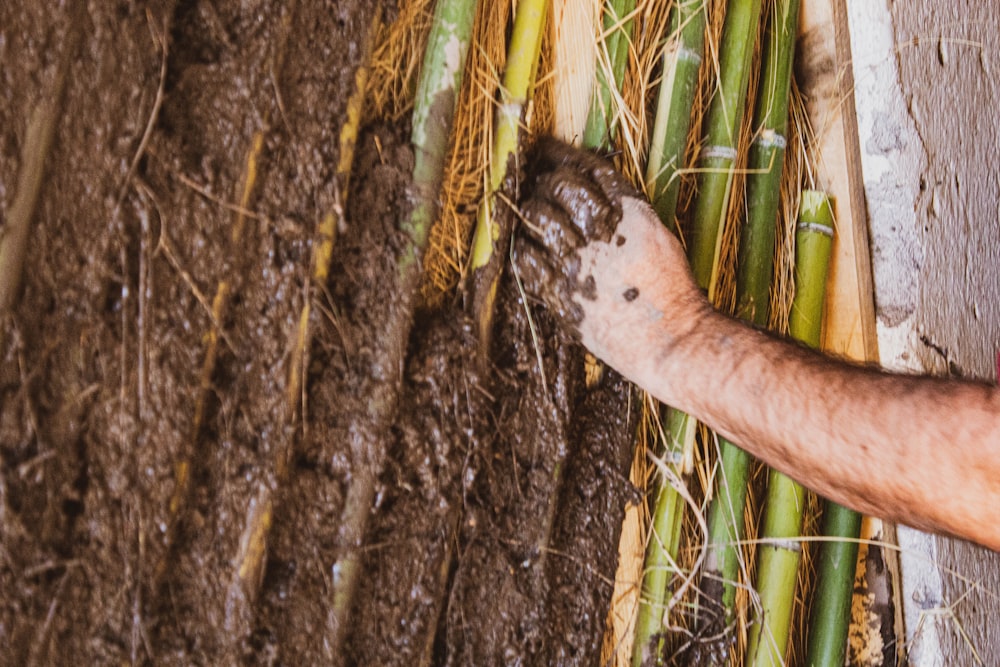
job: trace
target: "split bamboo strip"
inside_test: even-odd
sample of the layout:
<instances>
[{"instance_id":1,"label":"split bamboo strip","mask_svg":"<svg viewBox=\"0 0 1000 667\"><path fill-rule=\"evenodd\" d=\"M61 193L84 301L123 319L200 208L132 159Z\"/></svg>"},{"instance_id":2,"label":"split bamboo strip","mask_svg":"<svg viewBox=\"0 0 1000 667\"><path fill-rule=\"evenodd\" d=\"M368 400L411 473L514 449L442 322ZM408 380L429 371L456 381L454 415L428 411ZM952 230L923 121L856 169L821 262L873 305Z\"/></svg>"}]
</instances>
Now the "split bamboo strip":
<instances>
[{"instance_id":1,"label":"split bamboo strip","mask_svg":"<svg viewBox=\"0 0 1000 667\"><path fill-rule=\"evenodd\" d=\"M822 535L832 539L821 544L817 564L817 583L815 588L810 626L806 664L812 667L842 667L845 661L859 546L858 539L861 529L862 517L859 513L832 502L827 502L824 512Z\"/></svg>"},{"instance_id":2,"label":"split bamboo strip","mask_svg":"<svg viewBox=\"0 0 1000 667\"><path fill-rule=\"evenodd\" d=\"M479 209L472 244L471 271L472 285L472 305L477 322L480 348L484 354L488 350L500 267L494 259L494 248L502 244L502 231L495 215L496 196L500 191L511 169L516 169L521 127L534 88L549 0L521 0L517 6L494 129L494 139L489 171L489 180Z\"/></svg>"},{"instance_id":3,"label":"split bamboo strip","mask_svg":"<svg viewBox=\"0 0 1000 667\"><path fill-rule=\"evenodd\" d=\"M165 541L164 557L156 567L156 580L166 573L182 513L187 505L191 491L191 469L212 389L212 382L219 353L219 341L222 335L220 325L224 318L232 295L231 280L223 277L218 283L212 305L210 326L205 335L205 354L200 371L196 402L188 441L174 467L174 488L168 507L170 518ZM239 247L246 224L246 212L250 210L250 204L256 189L259 162L263 147L265 134L262 129L253 135L244 168L241 192L231 228L230 240L234 248Z\"/></svg>"},{"instance_id":4,"label":"split bamboo strip","mask_svg":"<svg viewBox=\"0 0 1000 667\"><path fill-rule=\"evenodd\" d=\"M596 71L596 83L583 137L583 146L592 149L605 149L610 146L618 123L617 100L621 98L621 91L627 65L634 24L635 0L608 0L604 6L603 33Z\"/></svg>"},{"instance_id":5,"label":"split bamboo strip","mask_svg":"<svg viewBox=\"0 0 1000 667\"><path fill-rule=\"evenodd\" d=\"M776 0L766 33L758 97L754 115L754 139L749 152L747 184L747 219L741 234L737 267L736 316L764 328L769 322L770 289L773 278L776 234L789 114L789 96L796 31L800 4L799 0ZM735 616L735 600L740 562L739 546L742 536L750 464L752 457L727 440L720 438L720 472L717 492L709 508L709 543L703 577L703 589L711 603L719 605L724 626L731 624Z\"/></svg>"},{"instance_id":6,"label":"split bamboo strip","mask_svg":"<svg viewBox=\"0 0 1000 667\"><path fill-rule=\"evenodd\" d=\"M398 283L403 294L403 305L390 321L397 347L386 352L388 356L400 355L388 361L393 368L398 368L408 340L419 283L420 260L426 248L430 227L437 213L437 204L458 96L465 70L466 60L477 4L476 0L438 0L415 100L411 141L415 150L414 183L417 198L411 215L400 223L401 230L409 237L397 259ZM348 491L341 528L342 552L334 565L333 600L328 623L332 633L331 650L335 656L342 646L361 571L361 546L374 499L375 481L383 468L384 460L375 460L365 473L357 475ZM394 388L377 392L369 398L369 415L375 426L373 437L378 438L390 419L395 405Z\"/></svg>"},{"instance_id":7,"label":"split bamboo strip","mask_svg":"<svg viewBox=\"0 0 1000 667\"><path fill-rule=\"evenodd\" d=\"M760 600L760 617L751 625L745 665L755 667L783 665L789 634L796 579L802 550L800 541L805 500L805 489L784 475L772 470L769 475L766 513L761 533L756 587ZM822 333L822 317L833 235L833 215L830 199L822 192L807 190L802 192L796 238L796 291L789 322L789 335L814 349L819 349Z\"/></svg>"},{"instance_id":8,"label":"split bamboo strip","mask_svg":"<svg viewBox=\"0 0 1000 667\"><path fill-rule=\"evenodd\" d=\"M679 170L683 167L693 108L698 87L699 69L703 59L707 18L704 0L679 0L672 15L669 36L664 44L662 58L662 75L645 179L647 194L662 222L672 229L676 229L676 210L680 185Z\"/></svg>"},{"instance_id":9,"label":"split bamboo strip","mask_svg":"<svg viewBox=\"0 0 1000 667\"><path fill-rule=\"evenodd\" d=\"M554 115L552 131L556 137L568 143L579 144L584 134L592 101L595 94L595 79L598 75L594 40L600 7L600 0L551 0L553 47L553 68L552 73L554 100ZM600 90L600 79L596 86Z\"/></svg>"}]
</instances>

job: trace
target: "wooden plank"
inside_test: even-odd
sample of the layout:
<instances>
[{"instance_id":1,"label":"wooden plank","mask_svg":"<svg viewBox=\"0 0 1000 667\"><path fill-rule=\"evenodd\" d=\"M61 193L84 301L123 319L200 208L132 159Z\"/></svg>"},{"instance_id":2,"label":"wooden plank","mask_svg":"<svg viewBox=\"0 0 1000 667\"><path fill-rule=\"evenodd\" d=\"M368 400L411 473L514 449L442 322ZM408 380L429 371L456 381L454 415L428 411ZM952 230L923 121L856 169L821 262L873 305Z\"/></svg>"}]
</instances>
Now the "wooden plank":
<instances>
[{"instance_id":1,"label":"wooden plank","mask_svg":"<svg viewBox=\"0 0 1000 667\"><path fill-rule=\"evenodd\" d=\"M826 351L858 361L877 363L878 353L873 287L857 124L854 112L853 77L850 65L850 47L843 2L836 0L806 0L802 5L797 73L815 135L816 186L832 194L836 201L837 232L827 298L823 346Z\"/></svg>"}]
</instances>

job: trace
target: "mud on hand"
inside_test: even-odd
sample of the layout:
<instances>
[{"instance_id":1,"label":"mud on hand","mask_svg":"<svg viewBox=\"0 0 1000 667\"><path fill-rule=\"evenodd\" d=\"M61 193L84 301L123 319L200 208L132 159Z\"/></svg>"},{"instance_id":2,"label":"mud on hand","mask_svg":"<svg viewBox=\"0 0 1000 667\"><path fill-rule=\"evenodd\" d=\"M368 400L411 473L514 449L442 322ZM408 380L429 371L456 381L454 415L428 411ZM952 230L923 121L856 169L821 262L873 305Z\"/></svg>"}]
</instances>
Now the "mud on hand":
<instances>
[{"instance_id":1,"label":"mud on hand","mask_svg":"<svg viewBox=\"0 0 1000 667\"><path fill-rule=\"evenodd\" d=\"M595 283L593 274L581 270L581 249L593 242L609 243L622 218L622 201L624 197L643 198L608 161L550 137L538 138L527 157L519 204L522 222L514 246L515 266L527 292L541 298L575 332L584 315L578 300L595 298Z\"/></svg>"}]
</instances>

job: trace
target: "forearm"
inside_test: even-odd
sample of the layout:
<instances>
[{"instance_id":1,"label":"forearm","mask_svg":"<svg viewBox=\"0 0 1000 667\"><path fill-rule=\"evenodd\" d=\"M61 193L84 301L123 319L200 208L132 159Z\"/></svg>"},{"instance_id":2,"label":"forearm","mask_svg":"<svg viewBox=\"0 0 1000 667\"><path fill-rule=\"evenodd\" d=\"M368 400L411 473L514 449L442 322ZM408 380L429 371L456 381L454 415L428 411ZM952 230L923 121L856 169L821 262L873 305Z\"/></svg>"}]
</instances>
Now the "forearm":
<instances>
[{"instance_id":1,"label":"forearm","mask_svg":"<svg viewBox=\"0 0 1000 667\"><path fill-rule=\"evenodd\" d=\"M782 341L714 313L702 318L697 332L671 345L667 353L655 355L656 365L637 371L637 380L659 398L690 413L770 465L829 499L861 511L925 529L956 534L1000 550L1000 393L995 388L973 383L892 375L832 361L792 343Z\"/></svg>"},{"instance_id":2,"label":"forearm","mask_svg":"<svg viewBox=\"0 0 1000 667\"><path fill-rule=\"evenodd\" d=\"M606 162L549 140L527 162L538 172L526 179L521 202L525 233L515 247L515 264L528 292L540 296L575 336L598 357L667 404L690 413L765 462L826 497L858 510L927 529L960 535L1000 551L1000 391L972 383L888 375L830 360L796 345L769 336L713 311L695 284L678 240L659 223L654 212Z\"/></svg>"}]
</instances>

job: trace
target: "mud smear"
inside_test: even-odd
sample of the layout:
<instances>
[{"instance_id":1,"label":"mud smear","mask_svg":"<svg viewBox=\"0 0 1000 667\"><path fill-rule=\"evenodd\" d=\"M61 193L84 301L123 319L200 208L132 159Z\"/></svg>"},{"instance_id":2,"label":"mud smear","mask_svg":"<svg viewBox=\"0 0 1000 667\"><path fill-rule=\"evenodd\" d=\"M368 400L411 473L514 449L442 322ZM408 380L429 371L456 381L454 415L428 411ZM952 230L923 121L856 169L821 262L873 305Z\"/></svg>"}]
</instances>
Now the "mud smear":
<instances>
[{"instance_id":1,"label":"mud smear","mask_svg":"<svg viewBox=\"0 0 1000 667\"><path fill-rule=\"evenodd\" d=\"M597 389L584 387L581 349L565 340L544 311L531 304L546 372L538 373L536 346L517 289L508 276L501 285L492 363L482 367L465 317L456 309L418 314L411 336L401 340L387 325L406 303L397 279L398 222L408 209L412 159L405 127L372 126L360 137L347 215L326 286L309 282L317 222L339 204L335 168L345 105L374 8L363 2L314 10L308 3L165 2L88 6L32 234L20 304L5 317L0 365L0 662L7 664L595 664L612 587L631 445L630 389L610 373ZM0 211L11 206L28 118L57 69L70 18L45 6L0 6ZM330 653L332 569L343 546L341 519L350 486L376 457L383 460L360 553L365 565L342 656ZM306 300L312 304L313 340L301 420L290 420L284 401L294 333ZM265 567L248 587L236 564L244 532L264 493L275 500ZM236 244L232 231L255 134L264 136L246 230ZM207 333L220 326L220 346L200 428L193 428ZM387 432L371 432L370 399L393 396L399 412ZM191 460L191 494L177 516L170 508L178 460ZM233 295L222 321L212 322L211 302L223 282ZM398 370L378 366L393 345L407 352ZM291 452L286 475L279 473L283 452Z\"/></svg>"}]
</instances>

